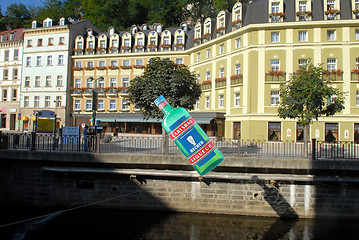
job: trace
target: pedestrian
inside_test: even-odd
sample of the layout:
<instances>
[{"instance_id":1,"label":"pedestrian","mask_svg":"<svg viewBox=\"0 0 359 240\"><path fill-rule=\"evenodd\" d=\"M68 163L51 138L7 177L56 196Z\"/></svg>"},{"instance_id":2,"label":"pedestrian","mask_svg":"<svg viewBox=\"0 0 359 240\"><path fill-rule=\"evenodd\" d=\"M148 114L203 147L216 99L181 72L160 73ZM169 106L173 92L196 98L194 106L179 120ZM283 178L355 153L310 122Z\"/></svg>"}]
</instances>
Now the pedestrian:
<instances>
[{"instance_id":1,"label":"pedestrian","mask_svg":"<svg viewBox=\"0 0 359 240\"><path fill-rule=\"evenodd\" d=\"M84 136L84 152L87 152L88 150L88 135L87 137L88 133L88 126L86 125L83 132Z\"/></svg>"}]
</instances>

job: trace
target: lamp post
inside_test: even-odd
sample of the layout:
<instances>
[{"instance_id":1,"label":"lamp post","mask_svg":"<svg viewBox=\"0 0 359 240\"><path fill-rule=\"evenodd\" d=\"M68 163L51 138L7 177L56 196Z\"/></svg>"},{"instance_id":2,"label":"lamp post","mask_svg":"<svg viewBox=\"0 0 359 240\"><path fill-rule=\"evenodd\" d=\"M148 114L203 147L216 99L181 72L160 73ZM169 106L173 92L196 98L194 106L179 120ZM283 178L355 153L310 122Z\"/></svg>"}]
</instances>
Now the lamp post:
<instances>
[{"instance_id":1,"label":"lamp post","mask_svg":"<svg viewBox=\"0 0 359 240\"><path fill-rule=\"evenodd\" d=\"M93 115L93 119L94 131L96 135L97 133L96 116L98 98L97 85L98 84L97 82L98 80L102 80L105 79L101 76L99 77L94 79L93 77L89 77L88 80L90 81L94 81L94 86L92 96L92 105Z\"/></svg>"}]
</instances>

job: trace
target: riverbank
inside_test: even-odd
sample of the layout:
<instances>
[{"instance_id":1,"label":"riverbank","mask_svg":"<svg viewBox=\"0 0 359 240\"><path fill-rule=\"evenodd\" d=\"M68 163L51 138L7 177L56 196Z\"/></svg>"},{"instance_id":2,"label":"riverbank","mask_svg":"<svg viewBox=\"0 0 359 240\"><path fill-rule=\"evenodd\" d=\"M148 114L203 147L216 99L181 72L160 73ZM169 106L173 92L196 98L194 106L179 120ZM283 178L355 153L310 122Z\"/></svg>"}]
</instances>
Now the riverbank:
<instances>
[{"instance_id":1,"label":"riverbank","mask_svg":"<svg viewBox=\"0 0 359 240\"><path fill-rule=\"evenodd\" d=\"M186 212L294 218L359 218L359 180L357 174L359 166L356 162L327 160L311 161L307 159L255 159L227 157L223 163L212 172L202 177L196 173L183 157L175 156L128 154L102 154L47 152L33 152L1 150L0 185L0 203L5 204L15 204L19 206L68 208L96 203L101 208Z\"/></svg>"}]
</instances>

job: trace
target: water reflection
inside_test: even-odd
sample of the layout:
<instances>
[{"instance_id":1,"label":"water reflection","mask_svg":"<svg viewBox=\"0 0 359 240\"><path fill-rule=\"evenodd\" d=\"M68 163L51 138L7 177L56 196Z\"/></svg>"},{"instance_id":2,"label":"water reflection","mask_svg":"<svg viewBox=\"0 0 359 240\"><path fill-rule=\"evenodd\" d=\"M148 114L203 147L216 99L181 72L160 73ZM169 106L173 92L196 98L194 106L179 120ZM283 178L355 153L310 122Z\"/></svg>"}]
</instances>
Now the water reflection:
<instances>
[{"instance_id":1,"label":"water reflection","mask_svg":"<svg viewBox=\"0 0 359 240\"><path fill-rule=\"evenodd\" d=\"M355 239L358 221L315 220L271 218L205 214L156 212L148 211L130 211L107 209L78 209L70 212L65 212L41 221L37 220L19 224L9 227L0 228L0 240L7 239L25 240L56 239L130 239L138 240L143 239L149 240L154 239L175 239L206 240L231 239L260 239L264 240L277 239L334 239L328 238L328 231L333 236L343 236L336 239ZM33 218L35 211L28 215L23 209L17 217L12 213L11 221L23 219L26 215ZM9 218L5 219L6 215L1 215L1 224L8 222Z\"/></svg>"}]
</instances>

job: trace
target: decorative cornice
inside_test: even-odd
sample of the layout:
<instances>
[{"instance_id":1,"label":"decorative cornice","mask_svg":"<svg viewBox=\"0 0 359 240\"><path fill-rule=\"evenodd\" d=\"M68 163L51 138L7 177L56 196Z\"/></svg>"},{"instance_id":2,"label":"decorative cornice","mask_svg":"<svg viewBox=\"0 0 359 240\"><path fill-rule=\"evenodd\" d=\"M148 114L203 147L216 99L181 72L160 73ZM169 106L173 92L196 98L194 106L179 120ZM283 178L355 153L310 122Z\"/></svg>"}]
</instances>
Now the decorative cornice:
<instances>
[{"instance_id":1,"label":"decorative cornice","mask_svg":"<svg viewBox=\"0 0 359 240\"><path fill-rule=\"evenodd\" d=\"M70 32L70 30L68 26L60 26L58 27L51 27L43 28L25 29L24 32L24 36L27 35L37 34L42 33L59 32Z\"/></svg>"}]
</instances>

